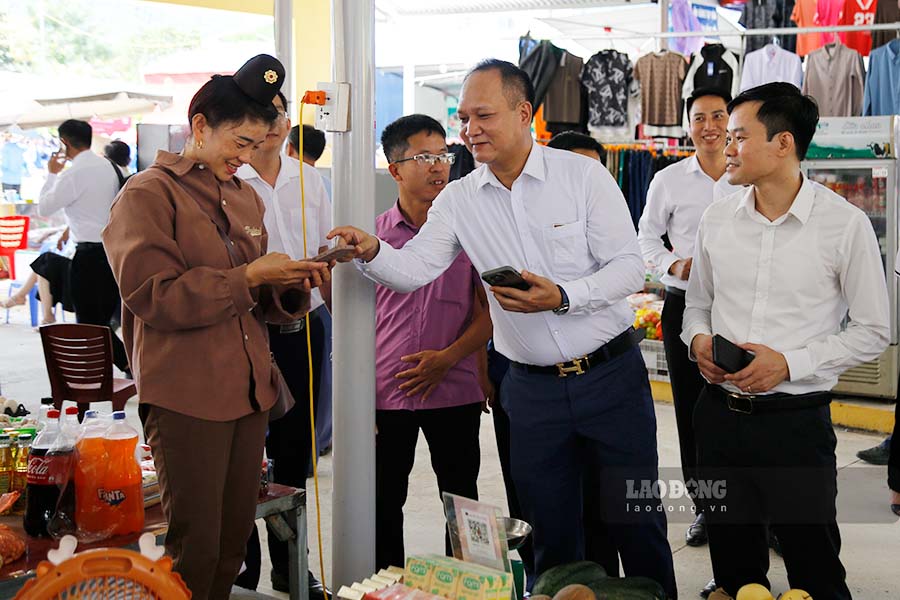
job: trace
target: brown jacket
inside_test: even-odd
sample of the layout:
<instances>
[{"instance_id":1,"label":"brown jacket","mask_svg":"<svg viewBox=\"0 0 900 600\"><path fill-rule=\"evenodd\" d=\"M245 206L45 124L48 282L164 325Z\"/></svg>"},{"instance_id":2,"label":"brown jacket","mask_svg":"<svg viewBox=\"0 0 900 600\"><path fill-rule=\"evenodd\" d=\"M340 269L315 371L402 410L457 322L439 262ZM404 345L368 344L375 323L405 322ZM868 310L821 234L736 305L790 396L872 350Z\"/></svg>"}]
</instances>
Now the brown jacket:
<instances>
[{"instance_id":1,"label":"brown jacket","mask_svg":"<svg viewBox=\"0 0 900 600\"><path fill-rule=\"evenodd\" d=\"M269 285L250 291L245 279L246 264L266 253L267 236L263 223L264 205L254 190L236 178L223 183L199 162L161 150L151 168L130 178L112 206L110 220L101 236L123 300L122 332L141 401L205 420L222 421L237 419L256 410L268 410L275 403L277 378L269 350L266 322L297 321L309 307L309 295L295 288L276 292ZM213 220L221 225L232 242L241 266L232 268L228 252Z\"/></svg>"}]
</instances>

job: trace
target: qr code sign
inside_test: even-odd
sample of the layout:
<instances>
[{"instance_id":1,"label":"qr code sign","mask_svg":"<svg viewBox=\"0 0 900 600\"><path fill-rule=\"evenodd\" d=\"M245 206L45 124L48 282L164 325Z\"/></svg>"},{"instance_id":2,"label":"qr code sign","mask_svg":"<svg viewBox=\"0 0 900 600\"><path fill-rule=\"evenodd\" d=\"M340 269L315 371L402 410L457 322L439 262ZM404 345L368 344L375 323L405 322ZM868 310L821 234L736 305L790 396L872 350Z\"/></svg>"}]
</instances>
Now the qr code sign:
<instances>
[{"instance_id":1,"label":"qr code sign","mask_svg":"<svg viewBox=\"0 0 900 600\"><path fill-rule=\"evenodd\" d=\"M479 545L490 544L490 534L488 525L485 522L470 518L466 520L469 531L469 536L472 541Z\"/></svg>"}]
</instances>

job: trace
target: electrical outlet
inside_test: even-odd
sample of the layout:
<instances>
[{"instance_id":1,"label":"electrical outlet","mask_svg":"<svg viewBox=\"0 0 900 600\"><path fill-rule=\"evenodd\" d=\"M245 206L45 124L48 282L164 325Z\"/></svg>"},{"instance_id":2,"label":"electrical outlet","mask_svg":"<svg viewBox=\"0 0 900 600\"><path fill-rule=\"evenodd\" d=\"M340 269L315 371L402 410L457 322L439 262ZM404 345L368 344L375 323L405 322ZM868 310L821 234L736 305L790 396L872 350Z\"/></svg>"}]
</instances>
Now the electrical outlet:
<instances>
[{"instance_id":1,"label":"electrical outlet","mask_svg":"<svg viewBox=\"0 0 900 600\"><path fill-rule=\"evenodd\" d=\"M333 132L345 132L350 130L349 109L350 83L320 82L317 84L318 90L325 92L326 96L325 104L317 107L316 114L316 127L321 130Z\"/></svg>"}]
</instances>

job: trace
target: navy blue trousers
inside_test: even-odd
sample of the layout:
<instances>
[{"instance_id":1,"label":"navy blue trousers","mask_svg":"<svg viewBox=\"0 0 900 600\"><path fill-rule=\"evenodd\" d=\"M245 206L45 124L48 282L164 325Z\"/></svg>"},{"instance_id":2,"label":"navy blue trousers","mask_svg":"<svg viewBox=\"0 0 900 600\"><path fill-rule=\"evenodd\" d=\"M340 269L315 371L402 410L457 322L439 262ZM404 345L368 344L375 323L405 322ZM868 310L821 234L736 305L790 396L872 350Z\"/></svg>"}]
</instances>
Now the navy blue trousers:
<instances>
[{"instance_id":1,"label":"navy blue trousers","mask_svg":"<svg viewBox=\"0 0 900 600\"><path fill-rule=\"evenodd\" d=\"M510 421L510 446L513 478L525 518L533 527L535 566L538 575L551 567L584 559L585 551L582 498L584 481L599 488L593 496L600 504L600 512L619 552L625 576L646 576L659 582L671 599L677 597L671 550L666 537L667 520L657 498L637 499L628 496L640 480L654 482L658 479L655 415L646 368L637 346L622 355L589 370L585 375L561 378L556 375L531 374L513 365L502 384L501 401Z\"/></svg>"}]
</instances>

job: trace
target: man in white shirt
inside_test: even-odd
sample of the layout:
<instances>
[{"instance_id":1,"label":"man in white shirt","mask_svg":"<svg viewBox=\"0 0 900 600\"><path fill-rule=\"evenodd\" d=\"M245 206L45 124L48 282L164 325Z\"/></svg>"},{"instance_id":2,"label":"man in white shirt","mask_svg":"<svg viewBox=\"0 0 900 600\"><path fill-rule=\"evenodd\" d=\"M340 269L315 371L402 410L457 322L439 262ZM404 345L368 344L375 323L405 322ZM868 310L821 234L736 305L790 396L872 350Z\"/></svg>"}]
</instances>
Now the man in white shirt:
<instances>
[{"instance_id":1,"label":"man in white shirt","mask_svg":"<svg viewBox=\"0 0 900 600\"><path fill-rule=\"evenodd\" d=\"M680 339L688 278L690 274L696 233L702 214L714 199L713 188L726 172L724 150L728 116L727 104L732 99L719 89L699 88L686 100L691 139L697 150L695 154L656 173L649 186L646 205L639 223L638 240L647 266L661 275L661 282L667 286L662 320L663 341L672 388L679 438L682 470L686 482L696 477L696 446L692 418L694 406L703 386L703 380L695 363L690 360L687 347ZM694 497L696 518L685 534L689 546L701 546L707 542L702 498ZM662 241L665 234L668 238L670 248ZM726 183L732 193L738 189Z\"/></svg>"},{"instance_id":2,"label":"man in white shirt","mask_svg":"<svg viewBox=\"0 0 900 600\"><path fill-rule=\"evenodd\" d=\"M279 91L273 101L280 116L254 155L251 163L242 165L235 174L255 189L265 205L264 222L268 235L268 251L284 253L295 259L314 256L328 248L326 236L331 226L331 207L317 170L290 157L283 151L285 140L291 128L285 96ZM270 423L266 444L267 457L273 460L274 482L298 488L305 488L312 450L309 410L309 362L305 321L301 320L289 325L268 325L271 351L296 402L295 406L280 418ZM318 394L324 341L324 331L320 314L330 302L330 283L311 293L309 318L314 396ZM271 577L273 589L288 592L288 548L270 528L268 544L272 567ZM253 530L248 548L247 570L238 580L238 585L255 590L259 575L259 542ZM322 585L310 574L310 598L322 598ZM301 193L301 167L305 194L305 238Z\"/></svg>"},{"instance_id":3,"label":"man in white shirt","mask_svg":"<svg viewBox=\"0 0 900 600\"><path fill-rule=\"evenodd\" d=\"M722 493L707 500L707 527L715 581L733 597L745 583L768 585L767 522L780 541L790 585L807 591L813 598L850 599L840 558L840 536L836 520L836 440L829 414L830 391L843 370L879 356L889 342L889 304L879 244L867 216L843 198L805 178L799 169L819 120L815 103L790 84L772 83L747 90L730 103L725 173L731 184L752 186L713 204L704 214L699 227L687 297L682 338L708 381L695 408L694 423L698 436L698 473L703 480L723 481ZM724 370L713 361L713 334L721 335L754 355L748 366ZM849 314L849 324L842 330L842 319Z\"/></svg>"},{"instance_id":4,"label":"man in white shirt","mask_svg":"<svg viewBox=\"0 0 900 600\"><path fill-rule=\"evenodd\" d=\"M72 261L70 280L72 298L78 323L108 326L121 301L119 291L105 254L100 235L109 218L110 208L120 188L118 167L109 160L91 152L92 128L89 123L77 120L68 120L59 125L58 132L65 149L52 157L48 163L48 176L40 192L38 210L41 216L50 216L59 210L63 211L68 222L70 234L76 243L76 251ZM115 333L111 332L115 365L125 373L130 374L124 345ZM67 170L62 171L69 160L72 164Z\"/></svg>"},{"instance_id":5,"label":"man in white shirt","mask_svg":"<svg viewBox=\"0 0 900 600\"><path fill-rule=\"evenodd\" d=\"M601 163L580 155L534 144L530 131L534 93L530 79L519 67L492 58L477 65L464 80L458 112L463 128L460 136L482 166L463 178L452 182L438 195L420 232L399 250L354 227L339 227L330 233L356 245L361 270L377 282L398 291L412 291L437 278L463 250L480 273L507 265L519 271L529 290L492 285L488 296L496 349L512 361L502 387L501 400L510 420L512 474L526 520L532 524L537 575L554 566L580 560L584 555L581 487L586 473L598 479L603 513L621 556L626 575L642 575L657 580L671 598L677 596L670 548L666 539L666 519L657 498L627 498L627 480L655 481L658 477L655 416L646 371L631 324L633 316L625 297L643 287L644 267L628 211L619 188Z\"/></svg>"}]
</instances>

